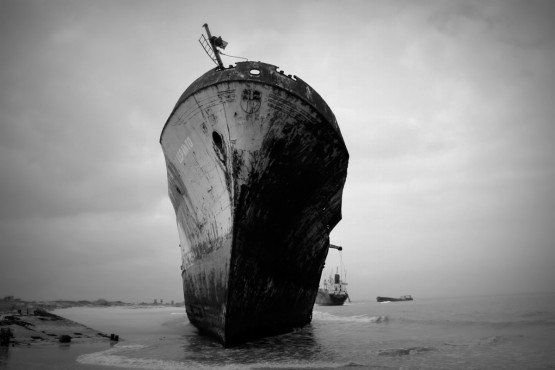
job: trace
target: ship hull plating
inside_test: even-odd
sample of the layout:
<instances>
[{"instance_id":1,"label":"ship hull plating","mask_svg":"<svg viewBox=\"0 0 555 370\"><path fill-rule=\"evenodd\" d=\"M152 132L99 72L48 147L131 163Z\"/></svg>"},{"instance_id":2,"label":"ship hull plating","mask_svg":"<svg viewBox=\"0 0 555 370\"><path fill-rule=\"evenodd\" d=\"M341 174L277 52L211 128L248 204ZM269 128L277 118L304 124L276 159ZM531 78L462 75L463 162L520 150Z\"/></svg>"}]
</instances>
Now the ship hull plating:
<instances>
[{"instance_id":1,"label":"ship hull plating","mask_svg":"<svg viewBox=\"0 0 555 370\"><path fill-rule=\"evenodd\" d=\"M274 66L258 62L243 62L230 69L210 71L193 83L180 98L164 127L160 140L165 156L168 178L168 192L175 211L182 255L182 274L186 311L190 322L202 331L215 337L225 345L232 345L254 338L288 331L310 322L323 266L329 248L329 233L341 218L341 197L347 173L348 153L333 114L321 97L302 80L284 75Z\"/></svg>"}]
</instances>

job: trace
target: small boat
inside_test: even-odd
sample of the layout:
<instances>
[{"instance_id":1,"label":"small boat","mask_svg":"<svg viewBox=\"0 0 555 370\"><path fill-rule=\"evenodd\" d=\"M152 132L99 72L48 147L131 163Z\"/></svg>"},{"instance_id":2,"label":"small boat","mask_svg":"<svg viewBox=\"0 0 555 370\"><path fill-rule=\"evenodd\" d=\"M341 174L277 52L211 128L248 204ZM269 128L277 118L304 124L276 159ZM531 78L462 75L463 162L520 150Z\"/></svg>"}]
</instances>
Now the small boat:
<instances>
[{"instance_id":1,"label":"small boat","mask_svg":"<svg viewBox=\"0 0 555 370\"><path fill-rule=\"evenodd\" d=\"M377 298L377 302L391 302L408 301L412 301L413 299L411 295L405 295L398 298L382 297L378 296Z\"/></svg>"},{"instance_id":2,"label":"small boat","mask_svg":"<svg viewBox=\"0 0 555 370\"><path fill-rule=\"evenodd\" d=\"M316 304L324 306L334 306L343 305L346 300L350 299L346 288L347 282L346 283L344 268L341 262L342 268L340 275L339 268L338 267L333 277L331 273L328 279L324 279L322 288L319 288L316 298ZM342 247L330 244L330 248L334 248L341 251ZM343 275L343 279L342 279L341 274Z\"/></svg>"}]
</instances>

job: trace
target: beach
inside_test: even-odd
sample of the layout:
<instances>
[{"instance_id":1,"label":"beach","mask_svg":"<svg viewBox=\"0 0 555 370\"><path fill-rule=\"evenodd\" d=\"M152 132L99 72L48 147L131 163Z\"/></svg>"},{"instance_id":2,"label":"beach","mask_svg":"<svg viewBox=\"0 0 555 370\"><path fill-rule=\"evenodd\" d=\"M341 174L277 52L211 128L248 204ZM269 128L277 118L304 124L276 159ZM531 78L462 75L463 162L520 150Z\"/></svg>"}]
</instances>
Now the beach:
<instances>
[{"instance_id":1,"label":"beach","mask_svg":"<svg viewBox=\"0 0 555 370\"><path fill-rule=\"evenodd\" d=\"M8 344L12 347L18 346L27 346L39 344L67 343L82 344L88 344L104 342L110 339L110 336L81 324L43 310L35 310L31 313L12 313L2 314L2 318L0 321L3 332L9 332L11 337Z\"/></svg>"},{"instance_id":2,"label":"beach","mask_svg":"<svg viewBox=\"0 0 555 370\"><path fill-rule=\"evenodd\" d=\"M200 334L188 321L183 307L77 307L54 310L55 314L103 332L117 332L120 336L120 342L74 343L62 346L58 343L14 347L0 357L0 369L95 369L288 369L335 369L339 368L390 369L555 369L555 294L537 295L425 298L415 297L415 301L405 302L378 303L374 301L354 301L343 306L314 306L312 323L294 332L249 342L232 348L225 348Z\"/></svg>"},{"instance_id":3,"label":"beach","mask_svg":"<svg viewBox=\"0 0 555 370\"><path fill-rule=\"evenodd\" d=\"M110 340L110 335L99 331L87 326L60 316L56 315L41 308L35 309L28 309L4 310L0 315L0 328L4 334L9 333L9 341L0 346L0 369L23 369L28 370L43 369L47 366L58 369L79 369L83 367L76 360L79 355L108 348L116 342Z\"/></svg>"}]
</instances>

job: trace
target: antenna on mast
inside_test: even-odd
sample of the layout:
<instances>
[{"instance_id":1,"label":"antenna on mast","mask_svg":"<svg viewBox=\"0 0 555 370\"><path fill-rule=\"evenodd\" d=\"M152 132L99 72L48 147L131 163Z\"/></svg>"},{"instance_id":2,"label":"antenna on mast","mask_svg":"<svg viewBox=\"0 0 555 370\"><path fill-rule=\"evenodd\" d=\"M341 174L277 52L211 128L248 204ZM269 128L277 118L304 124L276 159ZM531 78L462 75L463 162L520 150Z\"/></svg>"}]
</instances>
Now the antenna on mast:
<instances>
[{"instance_id":1,"label":"antenna on mast","mask_svg":"<svg viewBox=\"0 0 555 370\"><path fill-rule=\"evenodd\" d=\"M228 43L220 37L212 36L209 29L208 24L205 23L203 26L206 30L207 35L208 39L203 35L200 36L199 42L207 54L216 65L221 69L225 68L221 59L220 54L218 48L225 49Z\"/></svg>"}]
</instances>

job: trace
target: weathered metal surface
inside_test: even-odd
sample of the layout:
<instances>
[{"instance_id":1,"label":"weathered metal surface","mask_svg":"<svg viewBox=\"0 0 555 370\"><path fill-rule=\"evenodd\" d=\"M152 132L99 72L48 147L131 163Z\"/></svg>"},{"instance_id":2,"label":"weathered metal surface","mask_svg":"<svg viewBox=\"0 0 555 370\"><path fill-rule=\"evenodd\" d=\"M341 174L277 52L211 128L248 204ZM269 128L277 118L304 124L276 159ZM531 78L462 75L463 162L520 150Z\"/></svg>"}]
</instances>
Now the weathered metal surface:
<instances>
[{"instance_id":1,"label":"weathered metal surface","mask_svg":"<svg viewBox=\"0 0 555 370\"><path fill-rule=\"evenodd\" d=\"M175 210L182 253L182 272L186 309L190 321L200 329L216 337L227 346L255 337L282 332L309 323L323 266L329 248L329 233L341 218L341 196L347 173L348 154L333 113L319 95L300 79L287 76L272 65L259 62L243 62L230 69L210 71L194 82L180 98L164 127L160 141L165 155L168 175L168 192Z\"/></svg>"}]
</instances>

